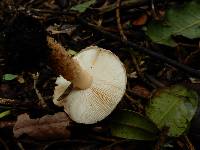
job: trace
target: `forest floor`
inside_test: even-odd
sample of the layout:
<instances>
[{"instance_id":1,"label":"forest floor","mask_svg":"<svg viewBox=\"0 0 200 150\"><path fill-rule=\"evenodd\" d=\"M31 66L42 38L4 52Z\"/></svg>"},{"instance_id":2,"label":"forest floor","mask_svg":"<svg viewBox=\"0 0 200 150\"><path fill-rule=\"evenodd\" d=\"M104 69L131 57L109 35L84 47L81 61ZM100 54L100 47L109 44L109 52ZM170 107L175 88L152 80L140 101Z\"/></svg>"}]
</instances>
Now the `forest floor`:
<instances>
[{"instance_id":1,"label":"forest floor","mask_svg":"<svg viewBox=\"0 0 200 150\"><path fill-rule=\"evenodd\" d=\"M182 86L183 90L200 93L200 62L200 8L200 3L196 0L189 1L161 0L72 0L45 0L0 0L0 7L0 127L0 150L47 150L54 149L91 150L95 149L108 150L130 150L147 149L158 150L173 150L182 149L189 150L200 149L199 141L200 129L198 125L200 121L198 117L199 110L197 100L190 92L181 100L174 96L179 93L170 87ZM47 36L53 37L69 52L74 55L87 46L95 45L111 51L118 56L125 66L127 77L126 92L114 112L102 121L89 125L79 124L67 119L64 128L58 115L52 124L49 118L40 123L35 119L45 116L63 112L63 108L56 107L52 101L57 74L52 68L49 61L49 50L46 40ZM168 101L163 100L163 106L158 107L166 111L158 113L150 104L158 92L166 94L166 89L169 89L168 97ZM148 110L163 117L162 124L152 117ZM122 110L121 116L116 122L112 119ZM156 133L150 128L151 124L157 128ZM16 120L19 125L21 130L16 131ZM175 122L181 118L185 120L181 122ZM139 119L130 120L139 115ZM125 114L130 111L130 118ZM19 116L23 118L20 123ZM176 102L176 107L171 106ZM123 116L125 121L120 121ZM54 122L59 123L54 127ZM22 116L22 114L28 114L28 116ZM174 93L172 97L169 92ZM137 126L142 121L142 125Z\"/></svg>"}]
</instances>

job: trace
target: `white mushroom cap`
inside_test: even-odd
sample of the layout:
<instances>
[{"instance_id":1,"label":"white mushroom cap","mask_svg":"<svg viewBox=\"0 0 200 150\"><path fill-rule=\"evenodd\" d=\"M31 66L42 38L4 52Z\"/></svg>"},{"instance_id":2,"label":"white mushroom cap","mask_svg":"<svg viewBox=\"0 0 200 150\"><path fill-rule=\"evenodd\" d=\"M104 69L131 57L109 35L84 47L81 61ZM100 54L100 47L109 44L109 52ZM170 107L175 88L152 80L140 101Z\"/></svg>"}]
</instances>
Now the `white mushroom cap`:
<instances>
[{"instance_id":1,"label":"white mushroom cap","mask_svg":"<svg viewBox=\"0 0 200 150\"><path fill-rule=\"evenodd\" d=\"M125 69L119 58L110 51L94 46L90 46L79 53L72 59L76 59L82 68L84 70L88 72L93 78L92 83L90 87L84 90L72 90L67 97L60 101L57 101L61 94L68 87L70 83L60 76L55 83L59 85L55 89L54 94L54 98L53 102L57 105L62 106L63 104L65 112L69 115L71 119L78 123L91 124L100 121L109 115L115 108L120 101L123 96L125 92L127 79Z\"/></svg>"}]
</instances>

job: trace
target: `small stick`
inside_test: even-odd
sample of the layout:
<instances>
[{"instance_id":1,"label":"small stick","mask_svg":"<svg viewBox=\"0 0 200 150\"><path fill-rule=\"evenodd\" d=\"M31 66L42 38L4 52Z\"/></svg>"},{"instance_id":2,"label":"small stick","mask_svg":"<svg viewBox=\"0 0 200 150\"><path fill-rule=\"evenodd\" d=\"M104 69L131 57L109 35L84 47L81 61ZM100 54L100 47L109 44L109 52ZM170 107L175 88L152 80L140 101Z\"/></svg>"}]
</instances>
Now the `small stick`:
<instances>
[{"instance_id":1,"label":"small stick","mask_svg":"<svg viewBox=\"0 0 200 150\"><path fill-rule=\"evenodd\" d=\"M121 22L120 14L120 10L121 0L117 0L116 7L116 16L118 29L122 38L123 41L127 41L127 37L125 36Z\"/></svg>"},{"instance_id":2,"label":"small stick","mask_svg":"<svg viewBox=\"0 0 200 150\"><path fill-rule=\"evenodd\" d=\"M123 0L121 3L121 5L123 8L128 7L134 8L146 5L148 4L150 0ZM98 8L94 8L97 10L99 10L99 14L101 15L108 12L112 11L116 9L116 4L117 2L112 3L114 4L110 4L104 7Z\"/></svg>"},{"instance_id":3,"label":"small stick","mask_svg":"<svg viewBox=\"0 0 200 150\"><path fill-rule=\"evenodd\" d=\"M17 144L20 149L21 150L25 150L21 142L17 142Z\"/></svg>"},{"instance_id":4,"label":"small stick","mask_svg":"<svg viewBox=\"0 0 200 150\"><path fill-rule=\"evenodd\" d=\"M47 105L44 99L39 91L36 86L39 76L39 73L35 73L37 74L32 74L32 77L34 81L34 85L33 86L37 96L39 100L39 105L45 108L47 107Z\"/></svg>"},{"instance_id":5,"label":"small stick","mask_svg":"<svg viewBox=\"0 0 200 150\"><path fill-rule=\"evenodd\" d=\"M159 53L155 52L151 50L140 46L132 42L127 40L126 42L123 41L125 45L132 47L135 50L137 50L146 54L152 57L167 63L191 75L192 76L200 78L200 71L197 70L185 65L178 62ZM79 22L82 24L95 30L98 31L108 37L118 41L122 41L120 40L122 39L114 34L108 32L103 29L105 28L99 27L98 27L85 21L85 20L81 18L80 20L79 18Z\"/></svg>"},{"instance_id":6,"label":"small stick","mask_svg":"<svg viewBox=\"0 0 200 150\"><path fill-rule=\"evenodd\" d=\"M161 146L166 142L168 130L170 130L168 128L164 128L163 130L162 128L162 131L156 144L154 150L161 150Z\"/></svg>"},{"instance_id":7,"label":"small stick","mask_svg":"<svg viewBox=\"0 0 200 150\"><path fill-rule=\"evenodd\" d=\"M137 104L138 106L139 102L134 99L126 93L125 92L125 96L134 104Z\"/></svg>"},{"instance_id":8,"label":"small stick","mask_svg":"<svg viewBox=\"0 0 200 150\"><path fill-rule=\"evenodd\" d=\"M15 105L19 103L17 102L16 101L16 100L4 98L0 98L0 105Z\"/></svg>"},{"instance_id":9,"label":"small stick","mask_svg":"<svg viewBox=\"0 0 200 150\"><path fill-rule=\"evenodd\" d=\"M195 50L197 51L192 52L185 58L184 63L185 64L191 63L190 62L194 56L198 54L199 52L200 54L200 49Z\"/></svg>"},{"instance_id":10,"label":"small stick","mask_svg":"<svg viewBox=\"0 0 200 150\"><path fill-rule=\"evenodd\" d=\"M0 98L0 105L8 106L9 108L9 106L14 107L12 106L26 107L32 107L33 109L34 103L28 102L24 102L18 101L14 99L2 98Z\"/></svg>"},{"instance_id":11,"label":"small stick","mask_svg":"<svg viewBox=\"0 0 200 150\"><path fill-rule=\"evenodd\" d=\"M131 55L132 61L135 67L136 71L141 78L143 78L144 75L143 75L142 71L139 66L137 59L135 55L131 53Z\"/></svg>"},{"instance_id":12,"label":"small stick","mask_svg":"<svg viewBox=\"0 0 200 150\"><path fill-rule=\"evenodd\" d=\"M151 7L152 13L155 19L158 20L159 20L159 16L157 12L156 8L154 4L154 0L151 0Z\"/></svg>"},{"instance_id":13,"label":"small stick","mask_svg":"<svg viewBox=\"0 0 200 150\"><path fill-rule=\"evenodd\" d=\"M185 135L184 138L186 142L186 147L187 145L188 150L195 150L195 149L193 145L188 137L188 136Z\"/></svg>"},{"instance_id":14,"label":"small stick","mask_svg":"<svg viewBox=\"0 0 200 150\"><path fill-rule=\"evenodd\" d=\"M157 87L160 88L164 88L166 85L161 82L152 76L148 74L143 75L146 77L144 78L146 78L151 82Z\"/></svg>"},{"instance_id":15,"label":"small stick","mask_svg":"<svg viewBox=\"0 0 200 150\"><path fill-rule=\"evenodd\" d=\"M8 146L5 141L1 138L0 137L0 142L3 146L5 150L10 150Z\"/></svg>"},{"instance_id":16,"label":"small stick","mask_svg":"<svg viewBox=\"0 0 200 150\"><path fill-rule=\"evenodd\" d=\"M126 93L125 94L125 95L130 102L140 111L138 112L142 112L140 113L144 112L144 107L137 101L130 96Z\"/></svg>"}]
</instances>

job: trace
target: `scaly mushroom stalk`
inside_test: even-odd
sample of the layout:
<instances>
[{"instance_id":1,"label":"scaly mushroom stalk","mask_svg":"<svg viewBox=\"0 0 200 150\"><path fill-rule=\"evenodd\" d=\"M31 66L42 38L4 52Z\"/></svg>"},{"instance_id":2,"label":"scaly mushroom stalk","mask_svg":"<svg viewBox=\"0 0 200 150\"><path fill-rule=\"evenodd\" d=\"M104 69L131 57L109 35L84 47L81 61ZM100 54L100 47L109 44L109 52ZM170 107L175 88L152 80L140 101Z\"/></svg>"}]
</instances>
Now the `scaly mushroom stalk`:
<instances>
[{"instance_id":1,"label":"scaly mushroom stalk","mask_svg":"<svg viewBox=\"0 0 200 150\"><path fill-rule=\"evenodd\" d=\"M92 82L92 78L90 74L86 71L82 69L78 62L70 56L62 46L52 38L51 37L47 37L48 46L52 49L51 56L50 54L51 65L54 70L58 73L60 74L66 79L72 82L74 88L82 89L86 89L90 87Z\"/></svg>"}]
</instances>

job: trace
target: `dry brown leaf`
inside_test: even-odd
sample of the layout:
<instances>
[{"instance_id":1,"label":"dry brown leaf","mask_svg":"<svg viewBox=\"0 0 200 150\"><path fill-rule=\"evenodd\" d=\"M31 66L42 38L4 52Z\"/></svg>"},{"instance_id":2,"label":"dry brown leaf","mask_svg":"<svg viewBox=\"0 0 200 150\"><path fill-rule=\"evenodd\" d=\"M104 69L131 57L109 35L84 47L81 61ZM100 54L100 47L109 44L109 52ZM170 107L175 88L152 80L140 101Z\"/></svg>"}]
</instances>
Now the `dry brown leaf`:
<instances>
[{"instance_id":1,"label":"dry brown leaf","mask_svg":"<svg viewBox=\"0 0 200 150\"><path fill-rule=\"evenodd\" d=\"M134 94L144 98L149 99L150 95L151 97L151 92L146 88L143 86L139 85L135 85L132 89L132 90Z\"/></svg>"},{"instance_id":2,"label":"dry brown leaf","mask_svg":"<svg viewBox=\"0 0 200 150\"><path fill-rule=\"evenodd\" d=\"M33 119L30 118L28 114L22 114L18 116L17 121L13 129L14 136L17 138L24 134L25 134L35 139L43 140L50 139L68 138L70 135L70 131L66 128L70 126L71 122L71 121L65 112L59 112L53 115L46 115L41 118Z\"/></svg>"},{"instance_id":3,"label":"dry brown leaf","mask_svg":"<svg viewBox=\"0 0 200 150\"><path fill-rule=\"evenodd\" d=\"M147 21L148 17L147 14L144 14L138 18L131 23L136 26L140 26L144 25Z\"/></svg>"}]
</instances>

